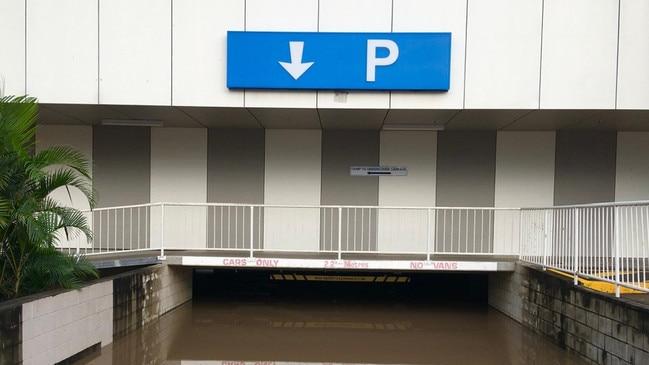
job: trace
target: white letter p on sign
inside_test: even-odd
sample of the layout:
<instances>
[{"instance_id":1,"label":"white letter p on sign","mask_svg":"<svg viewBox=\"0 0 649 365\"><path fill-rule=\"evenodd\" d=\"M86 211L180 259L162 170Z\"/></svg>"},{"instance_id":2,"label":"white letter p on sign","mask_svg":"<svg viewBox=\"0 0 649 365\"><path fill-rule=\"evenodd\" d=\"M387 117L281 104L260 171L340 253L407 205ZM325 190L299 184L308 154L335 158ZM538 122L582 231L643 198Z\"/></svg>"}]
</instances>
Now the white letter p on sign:
<instances>
[{"instance_id":1,"label":"white letter p on sign","mask_svg":"<svg viewBox=\"0 0 649 365\"><path fill-rule=\"evenodd\" d=\"M393 64L398 59L399 53L399 49L397 45L394 41L385 39L369 39L367 42L367 57L366 80L368 82L375 82L376 76L376 66L387 66ZM383 58L378 58L376 54L376 48L386 48L388 51L388 55Z\"/></svg>"}]
</instances>

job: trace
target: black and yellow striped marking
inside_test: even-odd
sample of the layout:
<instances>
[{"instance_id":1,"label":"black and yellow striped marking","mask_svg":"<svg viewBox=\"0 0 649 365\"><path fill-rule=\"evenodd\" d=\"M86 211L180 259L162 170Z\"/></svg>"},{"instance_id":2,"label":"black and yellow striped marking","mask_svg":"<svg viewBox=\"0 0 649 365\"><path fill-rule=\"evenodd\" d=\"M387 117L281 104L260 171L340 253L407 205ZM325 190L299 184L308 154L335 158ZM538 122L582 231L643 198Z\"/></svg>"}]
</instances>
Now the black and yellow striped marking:
<instances>
[{"instance_id":1,"label":"black and yellow striped marking","mask_svg":"<svg viewBox=\"0 0 649 365\"><path fill-rule=\"evenodd\" d=\"M410 277L393 275L391 276L363 276L351 275L347 276L339 275L324 275L302 274L271 274L269 279L280 281L316 281L321 282L325 281L344 282L370 282L383 283L381 282L390 283L406 283L410 282Z\"/></svg>"}]
</instances>

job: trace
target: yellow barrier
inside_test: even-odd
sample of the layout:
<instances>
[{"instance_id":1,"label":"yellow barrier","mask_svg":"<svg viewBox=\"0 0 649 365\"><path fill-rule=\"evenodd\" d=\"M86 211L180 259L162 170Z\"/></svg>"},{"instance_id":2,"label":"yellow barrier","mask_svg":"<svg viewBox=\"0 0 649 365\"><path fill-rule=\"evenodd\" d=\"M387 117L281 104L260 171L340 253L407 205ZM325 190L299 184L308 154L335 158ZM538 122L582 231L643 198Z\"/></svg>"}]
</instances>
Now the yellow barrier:
<instances>
[{"instance_id":1,"label":"yellow barrier","mask_svg":"<svg viewBox=\"0 0 649 365\"><path fill-rule=\"evenodd\" d=\"M583 278L584 277L578 277L578 282L585 287L597 291L610 294L615 293L615 284L609 282ZM620 294L644 294L644 291L637 290L622 286L620 286ZM573 274L554 269L548 269L548 271L570 278L574 278ZM611 272L603 272L596 275L610 280ZM643 286L647 287L647 282L632 282L628 284L639 286ZM626 272L621 275L633 274L631 272Z\"/></svg>"}]
</instances>

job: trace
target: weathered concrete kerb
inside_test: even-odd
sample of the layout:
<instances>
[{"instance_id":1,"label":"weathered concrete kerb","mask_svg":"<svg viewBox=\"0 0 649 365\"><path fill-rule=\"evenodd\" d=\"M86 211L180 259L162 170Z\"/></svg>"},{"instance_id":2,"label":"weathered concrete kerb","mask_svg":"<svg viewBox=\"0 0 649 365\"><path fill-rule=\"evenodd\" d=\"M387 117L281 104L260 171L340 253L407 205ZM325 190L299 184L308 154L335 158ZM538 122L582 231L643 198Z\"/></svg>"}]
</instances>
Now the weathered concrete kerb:
<instances>
[{"instance_id":1,"label":"weathered concrete kerb","mask_svg":"<svg viewBox=\"0 0 649 365\"><path fill-rule=\"evenodd\" d=\"M489 304L527 327L552 339L563 348L576 353L596 364L608 365L649 364L649 306L631 295L619 298L574 285L571 280L542 270L517 263L514 273L490 273L489 284Z\"/></svg>"},{"instance_id":2,"label":"weathered concrete kerb","mask_svg":"<svg viewBox=\"0 0 649 365\"><path fill-rule=\"evenodd\" d=\"M192 299L192 268L170 266L159 264L99 280L89 284L79 291L59 291L30 296L0 303L0 364L39 364L56 363L66 360L87 349L95 349L108 345L116 338L146 325L177 306Z\"/></svg>"}]
</instances>

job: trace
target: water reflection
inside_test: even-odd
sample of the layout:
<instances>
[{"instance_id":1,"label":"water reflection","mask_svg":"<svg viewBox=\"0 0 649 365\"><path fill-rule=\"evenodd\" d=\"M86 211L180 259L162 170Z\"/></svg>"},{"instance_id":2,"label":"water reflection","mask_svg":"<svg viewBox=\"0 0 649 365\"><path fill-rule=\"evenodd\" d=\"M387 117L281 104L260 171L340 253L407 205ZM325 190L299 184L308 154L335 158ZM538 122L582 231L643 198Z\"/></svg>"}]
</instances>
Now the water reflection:
<instances>
[{"instance_id":1,"label":"water reflection","mask_svg":"<svg viewBox=\"0 0 649 365\"><path fill-rule=\"evenodd\" d=\"M508 318L480 303L409 300L359 300L342 296L334 299L299 295L278 296L252 295L238 295L216 299L212 296L199 298L176 309L149 326L117 340L94 359L87 359L77 364L242 364L414 364L447 365L470 364L492 365L554 364L577 365L586 364L548 341L523 328Z\"/></svg>"}]
</instances>

